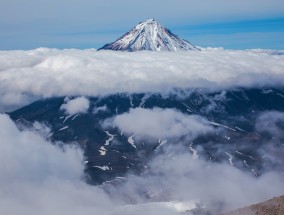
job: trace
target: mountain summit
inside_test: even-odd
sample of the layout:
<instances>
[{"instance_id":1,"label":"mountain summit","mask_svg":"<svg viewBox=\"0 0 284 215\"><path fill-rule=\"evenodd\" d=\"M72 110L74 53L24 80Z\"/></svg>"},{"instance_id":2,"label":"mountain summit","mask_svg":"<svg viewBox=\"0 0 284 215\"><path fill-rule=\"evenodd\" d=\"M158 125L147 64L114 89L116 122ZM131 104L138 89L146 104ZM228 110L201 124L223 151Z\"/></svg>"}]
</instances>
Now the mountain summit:
<instances>
[{"instance_id":1,"label":"mountain summit","mask_svg":"<svg viewBox=\"0 0 284 215\"><path fill-rule=\"evenodd\" d=\"M197 48L187 41L179 38L178 36L174 34L169 30L161 26L158 22L153 19L150 19L140 23L131 30L115 41L109 44L106 44L98 50L106 50L127 51L131 51L129 52L146 50L151 51L178 51L199 50Z\"/></svg>"}]
</instances>

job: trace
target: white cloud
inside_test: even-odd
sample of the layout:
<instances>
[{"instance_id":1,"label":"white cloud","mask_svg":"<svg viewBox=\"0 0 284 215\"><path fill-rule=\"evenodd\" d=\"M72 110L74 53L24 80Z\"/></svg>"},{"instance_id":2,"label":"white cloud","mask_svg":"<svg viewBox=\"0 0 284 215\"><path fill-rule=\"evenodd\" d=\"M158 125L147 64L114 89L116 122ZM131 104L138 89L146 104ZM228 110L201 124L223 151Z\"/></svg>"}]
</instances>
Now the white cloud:
<instances>
[{"instance_id":1,"label":"white cloud","mask_svg":"<svg viewBox=\"0 0 284 215\"><path fill-rule=\"evenodd\" d=\"M68 114L75 115L73 114L82 113L86 113L88 111L90 104L90 103L88 99L84 97L79 97L71 100L69 100L60 107L60 109L65 111Z\"/></svg>"},{"instance_id":2,"label":"white cloud","mask_svg":"<svg viewBox=\"0 0 284 215\"><path fill-rule=\"evenodd\" d=\"M135 108L137 109L132 109L127 113L122 114L117 116L109 121L106 122L107 125L113 125L117 127L124 132L145 136L156 138L167 138L174 137L187 136L192 139L201 134L205 134L214 131L207 120L197 115L186 115L178 111L170 109L163 109L157 108L151 109Z\"/></svg>"},{"instance_id":3,"label":"white cloud","mask_svg":"<svg viewBox=\"0 0 284 215\"><path fill-rule=\"evenodd\" d=\"M240 86L245 87L275 85L284 86L284 55L277 55L272 51L257 50L239 51L216 49L206 49L198 51L173 53L163 52L159 53L147 52L130 53L105 51L81 50L36 49L28 51L0 51L0 98L4 98L1 103L3 108L13 105L25 105L26 98L59 96L94 96L125 92L165 92L174 88L195 88L220 89Z\"/></svg>"}]
</instances>

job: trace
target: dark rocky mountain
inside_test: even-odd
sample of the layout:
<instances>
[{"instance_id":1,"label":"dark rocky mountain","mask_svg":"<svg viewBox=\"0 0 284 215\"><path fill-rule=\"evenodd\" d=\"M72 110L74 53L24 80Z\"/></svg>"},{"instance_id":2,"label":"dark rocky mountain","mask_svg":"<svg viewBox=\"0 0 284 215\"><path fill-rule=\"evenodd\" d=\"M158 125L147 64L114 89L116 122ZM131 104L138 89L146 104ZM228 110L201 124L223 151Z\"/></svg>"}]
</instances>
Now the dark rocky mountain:
<instances>
[{"instance_id":1,"label":"dark rocky mountain","mask_svg":"<svg viewBox=\"0 0 284 215\"><path fill-rule=\"evenodd\" d=\"M60 108L65 101L63 97L40 100L13 112L9 114L21 129L21 125L30 126L37 121L50 126L51 134L46 137L54 141L61 141L67 144L78 144L84 150L86 171L89 184L100 184L107 181L116 180L122 180L126 173L142 174L147 168L147 162L155 155L171 149L177 144L182 144L192 153L214 162L225 162L257 177L271 168L283 171L284 151L283 145L284 133L284 124L283 119L276 120L274 124L281 133L277 137L265 130L258 130L256 125L260 114L270 111L284 111L284 89L268 88L270 89L238 89L216 92L212 92L205 90L176 90L167 95L159 94L119 94L102 97L89 97L90 107L86 113L68 115ZM215 128L219 128L218 132L200 135L192 141L185 141L183 136L170 140L160 139L152 140L151 144L146 143L150 140L143 136L139 137L124 133L115 127L105 128L102 122L114 116L128 112L132 108L138 107L149 109L156 107L164 109L173 109L187 115L195 114L206 118Z\"/></svg>"},{"instance_id":2,"label":"dark rocky mountain","mask_svg":"<svg viewBox=\"0 0 284 215\"><path fill-rule=\"evenodd\" d=\"M98 50L104 50L127 51L140 51L144 50L151 51L178 51L199 50L197 48L187 41L179 38L178 36L174 34L169 30L161 26L158 22L153 19L150 19L140 23L131 30L115 41L109 44L106 44Z\"/></svg>"}]
</instances>

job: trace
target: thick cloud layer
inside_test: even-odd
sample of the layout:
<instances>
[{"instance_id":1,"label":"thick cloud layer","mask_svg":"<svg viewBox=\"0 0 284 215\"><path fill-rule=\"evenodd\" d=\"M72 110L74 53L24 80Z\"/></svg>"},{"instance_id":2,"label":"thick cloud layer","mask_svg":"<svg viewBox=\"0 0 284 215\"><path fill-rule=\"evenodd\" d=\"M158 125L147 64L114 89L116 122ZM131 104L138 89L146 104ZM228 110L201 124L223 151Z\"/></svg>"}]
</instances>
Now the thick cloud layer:
<instances>
[{"instance_id":1,"label":"thick cloud layer","mask_svg":"<svg viewBox=\"0 0 284 215\"><path fill-rule=\"evenodd\" d=\"M124 92L163 92L176 88L202 88L215 89L242 86L244 87L274 85L284 85L284 57L283 52L258 50L236 51L217 49L206 49L199 51L173 53L163 52L159 53L147 52L128 53L105 51L85 50L67 50L45 49L44 48L28 51L0 51L0 87L1 111L8 110L26 104L37 98L43 97L76 95L85 96L93 96Z\"/></svg>"}]
</instances>

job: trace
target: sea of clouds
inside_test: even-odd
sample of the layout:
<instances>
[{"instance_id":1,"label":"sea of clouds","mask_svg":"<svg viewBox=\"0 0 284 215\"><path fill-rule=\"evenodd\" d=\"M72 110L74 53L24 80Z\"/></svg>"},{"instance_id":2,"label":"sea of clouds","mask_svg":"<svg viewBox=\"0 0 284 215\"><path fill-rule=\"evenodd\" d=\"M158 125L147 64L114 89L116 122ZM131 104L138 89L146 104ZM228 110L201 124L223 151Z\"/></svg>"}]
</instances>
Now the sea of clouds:
<instances>
[{"instance_id":1,"label":"sea of clouds","mask_svg":"<svg viewBox=\"0 0 284 215\"><path fill-rule=\"evenodd\" d=\"M284 52L269 50L248 50L238 51L208 48L201 51L181 52L174 53L170 52L138 52L134 53L90 50L63 50L40 48L35 50L23 51L0 51L0 111L7 111L17 108L37 99L55 96L66 96L70 95L93 96L125 92L131 93L136 92L166 92L174 88L188 89L193 88L203 88L214 90L236 87L283 86L284 82Z\"/></svg>"},{"instance_id":2,"label":"sea of clouds","mask_svg":"<svg viewBox=\"0 0 284 215\"><path fill-rule=\"evenodd\" d=\"M87 185L84 181L84 158L81 149L48 140L50 129L44 125L37 123L32 127L19 129L7 114L0 114L0 212L7 215L22 214L36 215L59 214L106 214L115 215L167 214L172 215L195 207L197 203L205 206L214 211L228 210L284 194L284 173L273 169L258 177L242 172L228 163L213 163L194 156L181 145L166 153L162 153L148 161L151 174L141 175L127 175L127 182L117 187L107 186L107 188ZM2 113L25 105L37 99L58 96L67 96L61 108L66 114L85 113L90 105L87 96L103 96L116 93L153 92L167 93L174 88L190 89L195 88L205 88L209 90L217 90L238 87L249 87L284 86L284 52L269 50L251 50L237 51L218 49L205 49L201 51L170 53L139 52L133 53L89 50L62 50L42 48L28 51L0 51L0 105ZM196 115L185 115L175 110L157 108L150 110L136 108L103 122L105 126L115 126L127 133L135 133L153 138L165 137L170 139L176 136L187 135L187 140L191 140L203 133L217 131L208 120ZM283 136L278 125L284 121L283 112L263 112L257 119L256 129L260 132L264 130L279 138ZM153 197L151 202L145 197L145 193ZM69 96L79 96L74 99L68 99ZM100 112L106 109L102 106Z\"/></svg>"}]
</instances>

